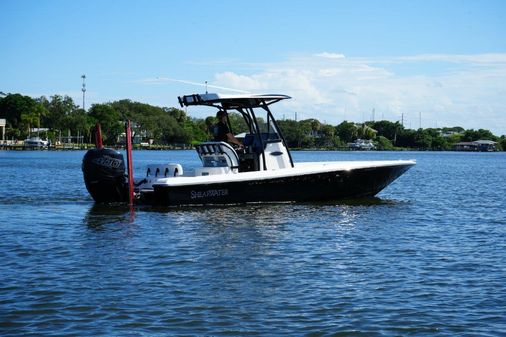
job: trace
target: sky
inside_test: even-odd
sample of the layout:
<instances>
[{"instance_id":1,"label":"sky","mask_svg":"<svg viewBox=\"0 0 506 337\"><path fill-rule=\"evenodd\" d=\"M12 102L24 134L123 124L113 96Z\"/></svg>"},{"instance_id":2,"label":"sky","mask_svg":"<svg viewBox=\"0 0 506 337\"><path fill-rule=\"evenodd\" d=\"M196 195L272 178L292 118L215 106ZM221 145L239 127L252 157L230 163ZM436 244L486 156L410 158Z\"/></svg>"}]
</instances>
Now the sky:
<instances>
[{"instance_id":1,"label":"sky","mask_svg":"<svg viewBox=\"0 0 506 337\"><path fill-rule=\"evenodd\" d=\"M233 93L245 92L286 94L293 98L272 107L277 119L314 118L335 126L345 120L357 122L376 120L402 121L408 129L461 126L467 129L488 129L497 135L506 135L506 1L468 0L370 0L315 0L195 1L162 0L136 1L91 0L83 1L41 0L0 0L0 91L33 96L69 95L82 107L81 75L86 74L86 109L92 104L125 99L166 107L178 107L177 96L196 93L210 92ZM190 116L200 118L215 113L207 108L191 107L187 111Z\"/></svg>"}]
</instances>

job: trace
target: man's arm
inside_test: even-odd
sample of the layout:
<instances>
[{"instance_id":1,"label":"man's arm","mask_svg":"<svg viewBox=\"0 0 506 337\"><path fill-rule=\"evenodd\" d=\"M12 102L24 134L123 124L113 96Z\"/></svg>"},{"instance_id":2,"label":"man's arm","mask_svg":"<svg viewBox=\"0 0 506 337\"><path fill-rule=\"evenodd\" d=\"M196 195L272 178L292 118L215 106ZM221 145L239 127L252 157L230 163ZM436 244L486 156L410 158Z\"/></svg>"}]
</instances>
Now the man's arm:
<instances>
[{"instance_id":1,"label":"man's arm","mask_svg":"<svg viewBox=\"0 0 506 337\"><path fill-rule=\"evenodd\" d=\"M231 133L227 133L227 142L230 143L238 145L239 147L243 147L243 144Z\"/></svg>"}]
</instances>

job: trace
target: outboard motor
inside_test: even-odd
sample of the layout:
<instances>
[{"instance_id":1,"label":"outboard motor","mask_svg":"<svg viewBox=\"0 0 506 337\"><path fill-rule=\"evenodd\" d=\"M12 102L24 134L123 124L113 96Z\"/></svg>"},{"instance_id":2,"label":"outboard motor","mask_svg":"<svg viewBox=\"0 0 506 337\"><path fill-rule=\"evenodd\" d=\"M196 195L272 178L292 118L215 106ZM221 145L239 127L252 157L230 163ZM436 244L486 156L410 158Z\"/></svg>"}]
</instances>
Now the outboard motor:
<instances>
[{"instance_id":1,"label":"outboard motor","mask_svg":"<svg viewBox=\"0 0 506 337\"><path fill-rule=\"evenodd\" d=\"M82 168L85 184L88 191L92 197L97 202L123 202L128 200L128 191L127 180L125 174L125 162L122 154L112 149L101 148L88 150L83 159Z\"/></svg>"}]
</instances>

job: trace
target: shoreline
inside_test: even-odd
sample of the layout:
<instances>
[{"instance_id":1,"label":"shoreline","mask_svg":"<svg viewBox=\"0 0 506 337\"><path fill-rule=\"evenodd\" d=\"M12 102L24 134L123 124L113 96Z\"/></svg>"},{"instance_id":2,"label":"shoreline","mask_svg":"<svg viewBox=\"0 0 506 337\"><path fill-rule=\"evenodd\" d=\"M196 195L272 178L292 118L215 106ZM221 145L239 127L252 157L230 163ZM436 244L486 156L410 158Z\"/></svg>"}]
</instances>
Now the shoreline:
<instances>
[{"instance_id":1,"label":"shoreline","mask_svg":"<svg viewBox=\"0 0 506 337\"><path fill-rule=\"evenodd\" d=\"M11 151L77 151L94 149L96 145L92 144L69 144L53 146L45 147L33 147L22 145L6 145L0 144L0 150ZM193 149L193 146L177 145L173 145L165 146L159 145L161 146L152 146L148 147L134 146L132 150L146 150L150 151L157 150L188 150ZM115 146L111 149L120 150L124 150L126 146Z\"/></svg>"},{"instance_id":2,"label":"shoreline","mask_svg":"<svg viewBox=\"0 0 506 337\"><path fill-rule=\"evenodd\" d=\"M290 151L298 151L302 152L307 151L313 151L328 152L332 151L353 152L409 152L407 151L416 152L460 152L483 153L491 153L506 152L504 151L473 151L441 150L409 148L399 148L384 150L377 149L369 150L358 150L346 148L294 148ZM44 148L28 147L24 145L8 145L0 144L0 151L80 151L94 149L96 145L92 144L69 144L65 145L51 146ZM138 146L133 147L133 151L143 151L186 150L194 150L194 145L185 145L179 144L177 145L164 145L144 147ZM119 151L124 151L126 146L116 146L109 148Z\"/></svg>"}]
</instances>

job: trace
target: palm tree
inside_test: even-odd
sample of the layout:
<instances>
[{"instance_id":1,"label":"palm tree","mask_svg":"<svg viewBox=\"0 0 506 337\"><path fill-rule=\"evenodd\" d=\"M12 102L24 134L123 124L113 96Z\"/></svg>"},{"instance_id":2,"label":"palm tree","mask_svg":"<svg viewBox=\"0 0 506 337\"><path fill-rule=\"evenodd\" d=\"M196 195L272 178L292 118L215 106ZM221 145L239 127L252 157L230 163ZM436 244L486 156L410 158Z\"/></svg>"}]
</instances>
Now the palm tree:
<instances>
[{"instance_id":1,"label":"palm tree","mask_svg":"<svg viewBox=\"0 0 506 337\"><path fill-rule=\"evenodd\" d=\"M365 124L367 123L364 123L360 125L356 125L358 126L357 130L357 134L358 138L367 139L373 139L376 137L377 131L367 125Z\"/></svg>"}]
</instances>

